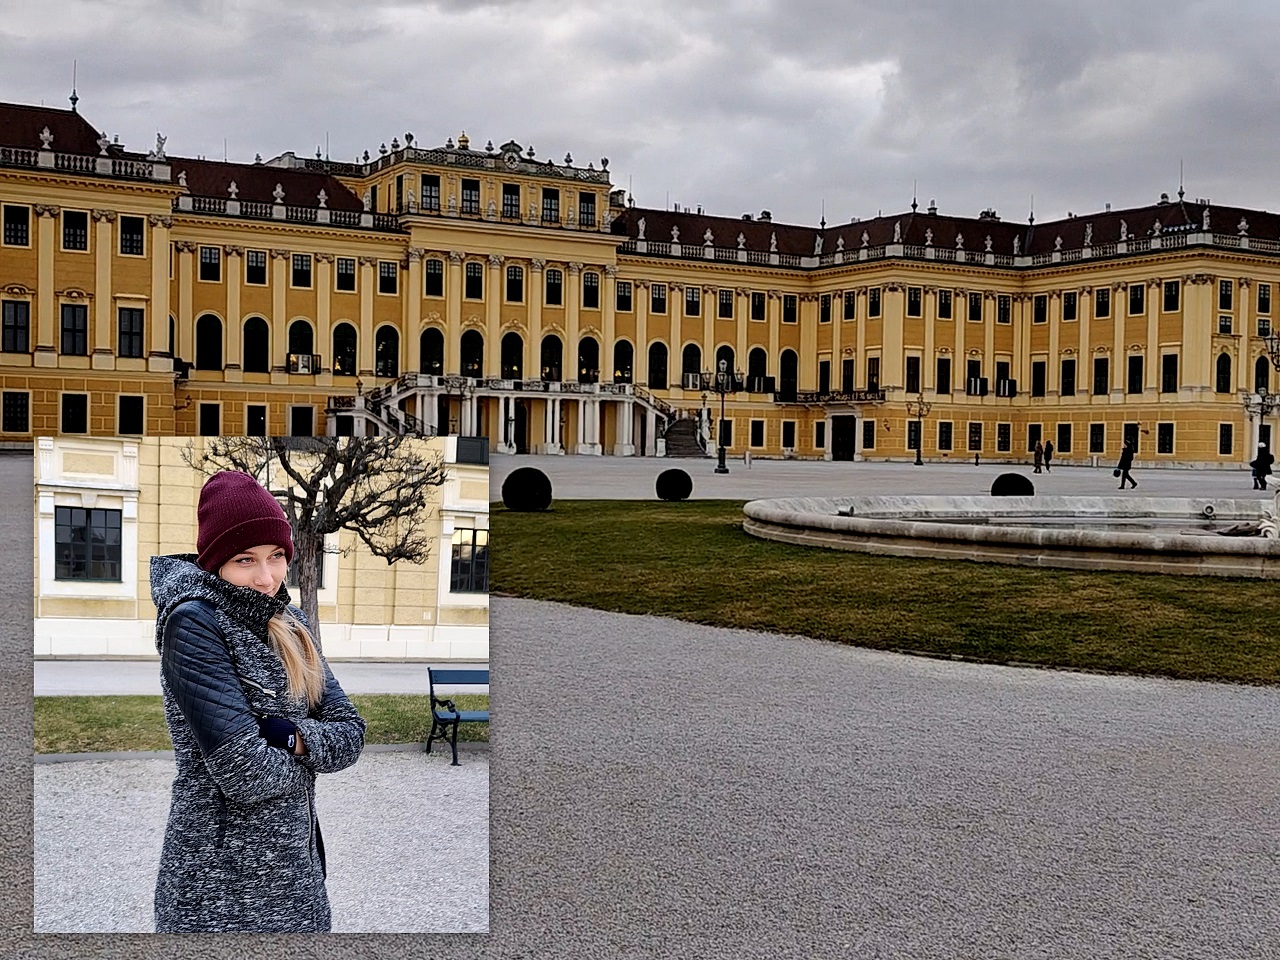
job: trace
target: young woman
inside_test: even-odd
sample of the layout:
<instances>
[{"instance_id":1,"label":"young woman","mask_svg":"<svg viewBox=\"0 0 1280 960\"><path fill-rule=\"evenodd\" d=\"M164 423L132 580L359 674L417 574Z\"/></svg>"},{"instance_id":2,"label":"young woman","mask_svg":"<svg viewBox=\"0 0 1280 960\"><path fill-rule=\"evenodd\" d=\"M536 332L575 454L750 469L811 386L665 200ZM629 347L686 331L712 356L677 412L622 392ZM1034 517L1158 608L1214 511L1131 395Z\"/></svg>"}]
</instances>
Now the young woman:
<instances>
[{"instance_id":1,"label":"young woman","mask_svg":"<svg viewBox=\"0 0 1280 960\"><path fill-rule=\"evenodd\" d=\"M315 811L315 774L338 771L355 763L362 749L365 724L334 678L284 585L293 551L290 527L278 502L246 473L222 472L205 482L198 504L198 554L151 558L151 580L166 718L175 749L176 772L155 894L156 932L254 931L267 932L325 932L331 928L323 844Z\"/></svg>"}]
</instances>

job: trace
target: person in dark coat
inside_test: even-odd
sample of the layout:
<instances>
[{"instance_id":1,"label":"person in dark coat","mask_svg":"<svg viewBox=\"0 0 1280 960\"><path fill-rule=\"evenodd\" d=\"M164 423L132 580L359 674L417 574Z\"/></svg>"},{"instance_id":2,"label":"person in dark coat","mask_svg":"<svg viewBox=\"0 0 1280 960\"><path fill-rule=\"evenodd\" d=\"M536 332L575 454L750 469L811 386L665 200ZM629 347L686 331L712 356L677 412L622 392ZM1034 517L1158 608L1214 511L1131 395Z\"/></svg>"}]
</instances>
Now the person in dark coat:
<instances>
[{"instance_id":1,"label":"person in dark coat","mask_svg":"<svg viewBox=\"0 0 1280 960\"><path fill-rule=\"evenodd\" d=\"M1136 455L1132 442L1125 441L1117 466L1120 478L1120 484L1119 489L1125 489L1126 482L1130 483L1135 489L1138 484L1129 473Z\"/></svg>"},{"instance_id":2,"label":"person in dark coat","mask_svg":"<svg viewBox=\"0 0 1280 960\"><path fill-rule=\"evenodd\" d=\"M1033 473L1038 474L1042 472L1042 466L1044 455L1044 447L1041 441L1037 440L1033 451L1034 463Z\"/></svg>"},{"instance_id":3,"label":"person in dark coat","mask_svg":"<svg viewBox=\"0 0 1280 960\"><path fill-rule=\"evenodd\" d=\"M156 644L161 657L161 681L166 719L174 746L176 770L154 898L156 932L327 932L331 925L323 841L315 809L315 777L354 765L362 750L365 724L331 673L300 610L292 606L284 584L293 551L291 529L278 502L250 475L229 471L214 475L202 488L198 509L198 553L151 558L151 590L157 613Z\"/></svg>"},{"instance_id":4,"label":"person in dark coat","mask_svg":"<svg viewBox=\"0 0 1280 960\"><path fill-rule=\"evenodd\" d=\"M1272 465L1275 459L1269 452L1266 443L1259 443L1257 453L1254 460L1249 463L1252 469L1253 489L1267 490L1267 478L1272 472Z\"/></svg>"},{"instance_id":5,"label":"person in dark coat","mask_svg":"<svg viewBox=\"0 0 1280 960\"><path fill-rule=\"evenodd\" d=\"M1054 451L1054 447L1051 440L1045 443L1043 451L1044 463L1044 469L1046 473L1050 471L1051 461Z\"/></svg>"}]
</instances>

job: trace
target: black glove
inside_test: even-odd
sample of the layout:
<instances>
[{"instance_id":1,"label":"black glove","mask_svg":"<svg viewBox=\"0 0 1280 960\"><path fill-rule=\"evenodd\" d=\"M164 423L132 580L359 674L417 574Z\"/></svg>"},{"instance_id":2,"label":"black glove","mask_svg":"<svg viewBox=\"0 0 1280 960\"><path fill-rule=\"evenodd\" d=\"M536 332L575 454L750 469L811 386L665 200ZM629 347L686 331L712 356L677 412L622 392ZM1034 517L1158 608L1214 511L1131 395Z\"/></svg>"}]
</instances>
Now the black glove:
<instances>
[{"instance_id":1,"label":"black glove","mask_svg":"<svg viewBox=\"0 0 1280 960\"><path fill-rule=\"evenodd\" d=\"M281 717L268 716L259 718L258 723L261 736L266 739L269 745L286 751L291 754L295 752L297 740L297 729L294 723Z\"/></svg>"}]
</instances>

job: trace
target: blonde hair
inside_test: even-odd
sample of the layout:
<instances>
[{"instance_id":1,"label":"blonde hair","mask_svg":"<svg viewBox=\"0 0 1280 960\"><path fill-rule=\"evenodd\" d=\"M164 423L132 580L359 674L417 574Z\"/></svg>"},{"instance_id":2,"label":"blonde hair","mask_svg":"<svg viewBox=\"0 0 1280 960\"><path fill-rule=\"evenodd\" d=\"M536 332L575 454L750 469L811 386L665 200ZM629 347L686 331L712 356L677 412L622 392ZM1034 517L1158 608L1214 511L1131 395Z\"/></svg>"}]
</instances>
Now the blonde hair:
<instances>
[{"instance_id":1,"label":"blonde hair","mask_svg":"<svg viewBox=\"0 0 1280 960\"><path fill-rule=\"evenodd\" d=\"M289 695L296 700L305 700L309 707L319 704L325 684L324 668L314 641L304 625L286 608L268 621L267 628L270 645L283 663L289 687Z\"/></svg>"}]
</instances>

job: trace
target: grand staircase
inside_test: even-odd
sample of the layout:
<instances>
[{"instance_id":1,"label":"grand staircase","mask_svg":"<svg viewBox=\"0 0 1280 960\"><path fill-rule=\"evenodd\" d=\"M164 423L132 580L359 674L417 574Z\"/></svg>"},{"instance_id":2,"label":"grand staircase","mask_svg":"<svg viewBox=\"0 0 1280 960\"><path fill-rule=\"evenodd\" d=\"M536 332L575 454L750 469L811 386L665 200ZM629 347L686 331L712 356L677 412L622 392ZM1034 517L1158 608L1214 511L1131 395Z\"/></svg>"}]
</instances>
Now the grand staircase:
<instances>
[{"instance_id":1,"label":"grand staircase","mask_svg":"<svg viewBox=\"0 0 1280 960\"><path fill-rule=\"evenodd\" d=\"M693 418L681 418L671 422L665 434L666 446L666 457L671 458L683 457L688 458L696 457L700 459L708 455L703 448L698 436L698 421Z\"/></svg>"}]
</instances>

